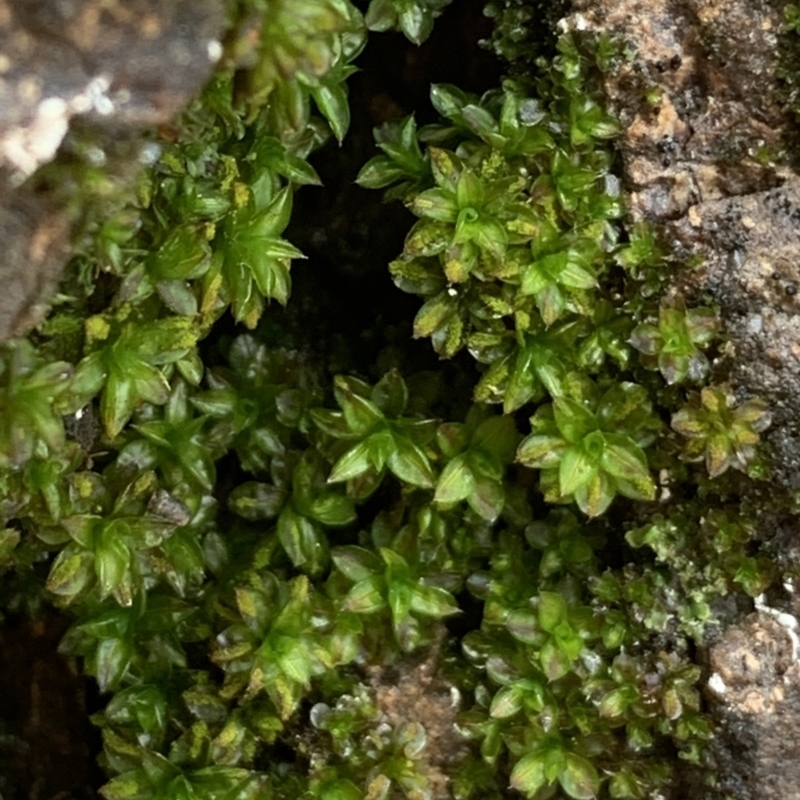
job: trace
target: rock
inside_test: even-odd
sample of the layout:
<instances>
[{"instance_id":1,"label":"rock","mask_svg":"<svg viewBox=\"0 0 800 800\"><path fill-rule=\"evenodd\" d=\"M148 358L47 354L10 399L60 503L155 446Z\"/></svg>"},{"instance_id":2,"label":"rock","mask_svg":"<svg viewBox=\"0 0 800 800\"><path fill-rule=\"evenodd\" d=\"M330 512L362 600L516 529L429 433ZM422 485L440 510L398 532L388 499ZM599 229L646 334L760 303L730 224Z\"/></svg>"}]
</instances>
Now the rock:
<instances>
[{"instance_id":1,"label":"rock","mask_svg":"<svg viewBox=\"0 0 800 800\"><path fill-rule=\"evenodd\" d=\"M67 130L70 116L88 114L98 125L120 131L167 123L203 85L221 52L221 6L217 0L36 0L0 0L0 164L13 171L17 180L51 158Z\"/></svg>"},{"instance_id":2,"label":"rock","mask_svg":"<svg viewBox=\"0 0 800 800\"><path fill-rule=\"evenodd\" d=\"M0 205L0 239L3 243L3 255L0 264L0 282L4 286L0 296L0 341L32 327L44 318L46 311L46 299L55 288L68 252L70 223L66 213L56 208L45 198L39 198L24 189L7 195L4 205Z\"/></svg>"},{"instance_id":3,"label":"rock","mask_svg":"<svg viewBox=\"0 0 800 800\"><path fill-rule=\"evenodd\" d=\"M800 177L793 171L786 143L794 125L778 102L781 5L765 0L574 0L574 14L562 21L562 28L611 36L622 52L615 69L603 76L610 112L621 121L620 149L630 221L646 220L661 228L677 265L670 290L696 301L710 297L720 307L728 345L714 365L715 380L728 380L741 398L759 395L772 406L774 424L768 433L775 484L791 493L800 487ZM787 620L762 606L760 612L726 628L708 652L708 701L718 728L708 750L717 767L716 788L709 788L706 773L688 768L670 796L676 799L800 800L800 675L796 635L781 624ZM795 517L766 505L760 519L767 550L781 568L794 567L800 546Z\"/></svg>"},{"instance_id":4,"label":"rock","mask_svg":"<svg viewBox=\"0 0 800 800\"><path fill-rule=\"evenodd\" d=\"M737 800L795 800L800 797L800 761L797 756L800 739L800 664L797 660L796 637L775 619L762 612L750 616L739 625L729 628L710 651L709 658L712 673L708 683L708 695L724 736L718 738L716 758L721 762L720 790L732 793ZM724 751L718 744L725 738Z\"/></svg>"},{"instance_id":5,"label":"rock","mask_svg":"<svg viewBox=\"0 0 800 800\"><path fill-rule=\"evenodd\" d=\"M631 217L660 222L684 216L694 204L771 188L782 181L774 164L763 163L765 154L779 152L784 118L781 110L764 88L777 81L777 36L781 19L779 11L765 0L688 0L680 4L669 0L576 0L575 14L567 19L567 27L610 35L634 54L605 80L609 109L621 122L624 130L620 145L623 154Z\"/></svg>"},{"instance_id":6,"label":"rock","mask_svg":"<svg viewBox=\"0 0 800 800\"><path fill-rule=\"evenodd\" d=\"M0 230L5 248L0 264L0 280L6 289L0 298L0 341L22 333L40 321L68 254L71 220L62 203L23 182L37 169L54 157L75 116L82 116L102 141L132 140L141 129L169 122L199 90L209 76L221 52L222 0L0 0L0 209Z\"/></svg>"},{"instance_id":7,"label":"rock","mask_svg":"<svg viewBox=\"0 0 800 800\"><path fill-rule=\"evenodd\" d=\"M779 79L778 40L783 11L767 0L576 0L574 13L562 23L567 29L593 31L611 36L626 53L615 70L605 76L605 88L611 112L621 120L623 132L619 142L631 220L647 220L661 226L678 264L695 265L676 274L672 288L691 298L711 297L720 308L730 346L715 378L729 380L740 397L761 396L773 406L773 425L767 436L774 454L775 478L787 489L800 488L800 333L800 178L790 169L784 143L792 126L776 98Z\"/></svg>"}]
</instances>

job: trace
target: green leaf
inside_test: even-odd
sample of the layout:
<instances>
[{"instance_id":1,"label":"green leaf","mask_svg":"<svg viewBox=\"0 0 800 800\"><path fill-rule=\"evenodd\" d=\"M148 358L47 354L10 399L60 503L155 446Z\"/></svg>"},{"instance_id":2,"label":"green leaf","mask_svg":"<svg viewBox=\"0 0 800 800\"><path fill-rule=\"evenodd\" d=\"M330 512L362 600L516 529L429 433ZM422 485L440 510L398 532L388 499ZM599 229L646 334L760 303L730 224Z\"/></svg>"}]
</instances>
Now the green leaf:
<instances>
[{"instance_id":1,"label":"green leaf","mask_svg":"<svg viewBox=\"0 0 800 800\"><path fill-rule=\"evenodd\" d=\"M417 314L414 321L414 338L429 337L436 331L457 312L457 300L444 291L424 303Z\"/></svg>"},{"instance_id":2,"label":"green leaf","mask_svg":"<svg viewBox=\"0 0 800 800\"><path fill-rule=\"evenodd\" d=\"M327 562L328 556L327 540L324 534L311 520L295 512L290 506L286 506L278 519L278 538L295 567L305 568L311 573L318 573Z\"/></svg>"},{"instance_id":3,"label":"green leaf","mask_svg":"<svg viewBox=\"0 0 800 800\"><path fill-rule=\"evenodd\" d=\"M60 596L67 598L67 602L74 600L76 596L94 580L94 557L92 553L85 550L75 550L74 545L65 549L58 555L51 568L46 585L47 590Z\"/></svg>"},{"instance_id":4,"label":"green leaf","mask_svg":"<svg viewBox=\"0 0 800 800\"><path fill-rule=\"evenodd\" d=\"M388 590L387 597L393 620L395 626L401 625L410 612L412 604L412 584L408 581L402 578L396 578L388 581Z\"/></svg>"},{"instance_id":5,"label":"green leaf","mask_svg":"<svg viewBox=\"0 0 800 800\"><path fill-rule=\"evenodd\" d=\"M400 417L405 411L408 401L408 387L397 369L392 369L381 378L372 391L372 400L379 409L391 418Z\"/></svg>"},{"instance_id":6,"label":"green leaf","mask_svg":"<svg viewBox=\"0 0 800 800\"><path fill-rule=\"evenodd\" d=\"M419 0L401 4L398 16L398 21L400 29L411 42L418 45L425 41L431 33L433 26L433 13L428 9L423 7Z\"/></svg>"},{"instance_id":7,"label":"green leaf","mask_svg":"<svg viewBox=\"0 0 800 800\"><path fill-rule=\"evenodd\" d=\"M357 518L353 502L349 497L332 492L325 492L312 501L308 514L324 525L332 527L344 526L352 522Z\"/></svg>"},{"instance_id":8,"label":"green leaf","mask_svg":"<svg viewBox=\"0 0 800 800\"><path fill-rule=\"evenodd\" d=\"M521 442L517 452L517 460L526 466L533 468L548 469L558 466L568 449L568 445L562 437L543 435L530 435Z\"/></svg>"},{"instance_id":9,"label":"green leaf","mask_svg":"<svg viewBox=\"0 0 800 800\"><path fill-rule=\"evenodd\" d=\"M704 435L707 424L702 412L698 409L684 407L671 416L671 426L674 430L683 435L689 437L700 437Z\"/></svg>"},{"instance_id":10,"label":"green leaf","mask_svg":"<svg viewBox=\"0 0 800 800\"><path fill-rule=\"evenodd\" d=\"M388 455L387 464L392 473L405 483L423 488L434 488L435 477L429 461L423 450L404 436L394 436L394 450Z\"/></svg>"},{"instance_id":11,"label":"green leaf","mask_svg":"<svg viewBox=\"0 0 800 800\"><path fill-rule=\"evenodd\" d=\"M505 415L497 415L489 417L481 422L476 429L471 442L471 449L484 452L494 457L500 464L505 465L512 463L514 459L517 445L520 439L513 417Z\"/></svg>"},{"instance_id":12,"label":"green leaf","mask_svg":"<svg viewBox=\"0 0 800 800\"><path fill-rule=\"evenodd\" d=\"M158 405L163 405L168 401L170 393L169 383L160 370L143 361L136 361L129 366L126 374L126 378L133 381L136 396L148 402ZM115 373L112 368L112 378Z\"/></svg>"},{"instance_id":13,"label":"green leaf","mask_svg":"<svg viewBox=\"0 0 800 800\"><path fill-rule=\"evenodd\" d=\"M343 602L342 609L359 614L370 614L382 610L387 604L384 596L385 586L382 576L372 575L357 582L348 593Z\"/></svg>"},{"instance_id":14,"label":"green leaf","mask_svg":"<svg viewBox=\"0 0 800 800\"><path fill-rule=\"evenodd\" d=\"M246 520L255 521L274 518L278 515L286 499L286 490L269 484L254 482L247 482L235 488L228 497L228 505L229 509Z\"/></svg>"},{"instance_id":15,"label":"green leaf","mask_svg":"<svg viewBox=\"0 0 800 800\"><path fill-rule=\"evenodd\" d=\"M599 706L599 712L601 717L614 719L622 717L631 701L636 699L636 691L634 687L622 686L610 691L603 696Z\"/></svg>"},{"instance_id":16,"label":"green leaf","mask_svg":"<svg viewBox=\"0 0 800 800\"><path fill-rule=\"evenodd\" d=\"M594 517L598 516L605 512L614 498L616 486L607 474L598 470L593 473L587 481L576 489L574 494L575 500L581 510L589 516Z\"/></svg>"},{"instance_id":17,"label":"green leaf","mask_svg":"<svg viewBox=\"0 0 800 800\"><path fill-rule=\"evenodd\" d=\"M352 781L344 779L338 779L323 786L320 791L320 800L363 800L363 793Z\"/></svg>"},{"instance_id":18,"label":"green leaf","mask_svg":"<svg viewBox=\"0 0 800 800\"><path fill-rule=\"evenodd\" d=\"M553 410L556 424L560 432L568 442L576 444L593 431L597 429L597 422L595 417L585 406L568 397L556 397L553 401Z\"/></svg>"},{"instance_id":19,"label":"green leaf","mask_svg":"<svg viewBox=\"0 0 800 800\"><path fill-rule=\"evenodd\" d=\"M352 432L360 436L367 434L377 426L382 423L384 418L379 407L370 400L353 391L348 384L348 379L338 375L334 380L334 392L338 403L342 409L346 420Z\"/></svg>"},{"instance_id":20,"label":"green leaf","mask_svg":"<svg viewBox=\"0 0 800 800\"><path fill-rule=\"evenodd\" d=\"M490 716L496 719L506 719L511 717L518 713L523 707L523 693L519 686L514 684L500 688L494 696L491 703L489 711Z\"/></svg>"},{"instance_id":21,"label":"green leaf","mask_svg":"<svg viewBox=\"0 0 800 800\"><path fill-rule=\"evenodd\" d=\"M276 169L281 174L294 183L301 185L307 185L322 186L322 181L313 166L303 159L286 152L280 160Z\"/></svg>"},{"instance_id":22,"label":"green leaf","mask_svg":"<svg viewBox=\"0 0 800 800\"><path fill-rule=\"evenodd\" d=\"M450 84L432 84L430 92L430 96L431 102L437 112L442 116L452 120L460 118L463 107L471 102L471 96L467 94L457 87Z\"/></svg>"},{"instance_id":23,"label":"green leaf","mask_svg":"<svg viewBox=\"0 0 800 800\"><path fill-rule=\"evenodd\" d=\"M463 454L456 457L446 465L439 478L437 483L434 501L443 504L448 504L458 502L467 498L475 490L475 479L467 463L467 455Z\"/></svg>"},{"instance_id":24,"label":"green leaf","mask_svg":"<svg viewBox=\"0 0 800 800\"><path fill-rule=\"evenodd\" d=\"M568 620L568 614L566 602L562 596L556 593L544 591L539 593L539 606L538 611L539 619L539 623L542 629L551 633L560 625Z\"/></svg>"},{"instance_id":25,"label":"green leaf","mask_svg":"<svg viewBox=\"0 0 800 800\"><path fill-rule=\"evenodd\" d=\"M379 473L383 470L387 460L394 446L394 441L391 431L386 428L383 428L371 434L366 441L368 445L372 467L374 472Z\"/></svg>"},{"instance_id":26,"label":"green leaf","mask_svg":"<svg viewBox=\"0 0 800 800\"><path fill-rule=\"evenodd\" d=\"M573 494L578 488L587 483L597 469L597 459L593 457L580 446L574 446L566 449L559 465L559 487L561 494L565 497Z\"/></svg>"},{"instance_id":27,"label":"green leaf","mask_svg":"<svg viewBox=\"0 0 800 800\"><path fill-rule=\"evenodd\" d=\"M564 755L564 766L558 777L561 786L568 795L575 800L595 800L599 791L600 781L596 769L587 759L567 751Z\"/></svg>"},{"instance_id":28,"label":"green leaf","mask_svg":"<svg viewBox=\"0 0 800 800\"><path fill-rule=\"evenodd\" d=\"M346 85L337 82L335 78L330 80L323 80L318 87L311 87L311 94L320 111L328 122L338 142L342 142L349 127L350 121L350 110Z\"/></svg>"},{"instance_id":29,"label":"green leaf","mask_svg":"<svg viewBox=\"0 0 800 800\"><path fill-rule=\"evenodd\" d=\"M343 454L334 465L327 481L333 483L350 480L366 472L372 465L372 461L368 439L358 443Z\"/></svg>"},{"instance_id":30,"label":"green leaf","mask_svg":"<svg viewBox=\"0 0 800 800\"><path fill-rule=\"evenodd\" d=\"M545 770L546 762L537 751L524 756L515 764L510 777L510 783L511 787L530 797L534 795L543 787L549 783Z\"/></svg>"},{"instance_id":31,"label":"green leaf","mask_svg":"<svg viewBox=\"0 0 800 800\"><path fill-rule=\"evenodd\" d=\"M589 268L582 265L570 257L564 267L558 272L558 282L563 285L572 288L585 290L592 289L598 286L598 282L596 276Z\"/></svg>"},{"instance_id":32,"label":"green leaf","mask_svg":"<svg viewBox=\"0 0 800 800\"><path fill-rule=\"evenodd\" d=\"M132 594L130 586L130 564L131 554L127 546L118 536L114 526L109 526L103 533L100 545L96 548L95 561L95 567L98 579L101 601L113 593L122 606L126 606L132 603Z\"/></svg>"},{"instance_id":33,"label":"green leaf","mask_svg":"<svg viewBox=\"0 0 800 800\"><path fill-rule=\"evenodd\" d=\"M153 787L144 770L136 770L127 772L114 778L99 789L99 793L107 800L153 800Z\"/></svg>"},{"instance_id":34,"label":"green leaf","mask_svg":"<svg viewBox=\"0 0 800 800\"><path fill-rule=\"evenodd\" d=\"M383 188L404 177L406 172L394 160L387 156L381 155L372 158L363 166L356 178L356 184L368 189L378 189Z\"/></svg>"},{"instance_id":35,"label":"green leaf","mask_svg":"<svg viewBox=\"0 0 800 800\"><path fill-rule=\"evenodd\" d=\"M278 647L276 647L277 663L283 673L291 680L307 688L309 684L313 665L310 655L305 647L297 640L290 637L280 637Z\"/></svg>"},{"instance_id":36,"label":"green leaf","mask_svg":"<svg viewBox=\"0 0 800 800\"><path fill-rule=\"evenodd\" d=\"M0 567L4 566L13 561L14 556L13 553L14 549L19 543L20 539L20 535L19 531L9 528L0 529Z\"/></svg>"},{"instance_id":37,"label":"green leaf","mask_svg":"<svg viewBox=\"0 0 800 800\"><path fill-rule=\"evenodd\" d=\"M472 131L481 138L490 143L497 142L499 146L503 142L503 138L499 136L499 127L497 122L494 117L490 112L478 105L471 104L465 106L462 110L462 117Z\"/></svg>"},{"instance_id":38,"label":"green leaf","mask_svg":"<svg viewBox=\"0 0 800 800\"><path fill-rule=\"evenodd\" d=\"M470 169L466 168L461 171L456 187L456 193L457 205L461 210L468 207L479 208L483 205L486 194L483 183Z\"/></svg>"},{"instance_id":39,"label":"green leaf","mask_svg":"<svg viewBox=\"0 0 800 800\"><path fill-rule=\"evenodd\" d=\"M551 638L542 645L539 654L539 659L542 669L550 682L554 682L565 676L570 670L573 660L559 645L555 640Z\"/></svg>"},{"instance_id":40,"label":"green leaf","mask_svg":"<svg viewBox=\"0 0 800 800\"><path fill-rule=\"evenodd\" d=\"M436 618L441 618L460 612L459 606L451 594L442 588L418 584L412 588L410 606L411 610L424 616Z\"/></svg>"},{"instance_id":41,"label":"green leaf","mask_svg":"<svg viewBox=\"0 0 800 800\"><path fill-rule=\"evenodd\" d=\"M349 579L358 582L369 578L382 571L383 566L376 554L369 550L353 545L334 547L330 553L337 568Z\"/></svg>"},{"instance_id":42,"label":"green leaf","mask_svg":"<svg viewBox=\"0 0 800 800\"><path fill-rule=\"evenodd\" d=\"M365 16L365 23L370 31L383 32L390 30L396 24L397 16L393 0L371 0L369 7Z\"/></svg>"},{"instance_id":43,"label":"green leaf","mask_svg":"<svg viewBox=\"0 0 800 800\"><path fill-rule=\"evenodd\" d=\"M441 188L433 188L424 191L415 197L410 206L410 210L417 216L444 222L455 223L459 215L459 207L454 193Z\"/></svg>"},{"instance_id":44,"label":"green leaf","mask_svg":"<svg viewBox=\"0 0 800 800\"><path fill-rule=\"evenodd\" d=\"M706 465L708 473L712 479L726 472L733 462L733 449L731 441L726 433L722 432L709 437L706 447Z\"/></svg>"},{"instance_id":45,"label":"green leaf","mask_svg":"<svg viewBox=\"0 0 800 800\"><path fill-rule=\"evenodd\" d=\"M109 376L100 402L100 414L106 434L112 439L116 437L130 418L137 400L134 385L133 378L114 370Z\"/></svg>"},{"instance_id":46,"label":"green leaf","mask_svg":"<svg viewBox=\"0 0 800 800\"><path fill-rule=\"evenodd\" d=\"M451 244L453 235L452 225L446 222L440 222L427 219L420 219L414 225L406 236L403 255L406 259L423 257L436 256L446 251ZM430 285L435 289L440 287L441 281L438 269L432 275L429 269L425 275L425 283ZM421 287L415 286L413 291L418 292ZM406 266L406 271L410 269Z\"/></svg>"},{"instance_id":47,"label":"green leaf","mask_svg":"<svg viewBox=\"0 0 800 800\"><path fill-rule=\"evenodd\" d=\"M468 502L473 511L486 521L492 524L496 521L502 512L505 504L505 490L502 481L483 475L476 475L474 491L467 498Z\"/></svg>"},{"instance_id":48,"label":"green leaf","mask_svg":"<svg viewBox=\"0 0 800 800\"><path fill-rule=\"evenodd\" d=\"M608 435L601 462L602 468L609 474L632 485L639 495L638 499L652 500L655 496L655 485L649 471L645 452L627 437Z\"/></svg>"},{"instance_id":49,"label":"green leaf","mask_svg":"<svg viewBox=\"0 0 800 800\"><path fill-rule=\"evenodd\" d=\"M102 639L98 644L95 656L95 674L101 694L116 689L124 676L132 657L132 646L128 640L121 638Z\"/></svg>"}]
</instances>

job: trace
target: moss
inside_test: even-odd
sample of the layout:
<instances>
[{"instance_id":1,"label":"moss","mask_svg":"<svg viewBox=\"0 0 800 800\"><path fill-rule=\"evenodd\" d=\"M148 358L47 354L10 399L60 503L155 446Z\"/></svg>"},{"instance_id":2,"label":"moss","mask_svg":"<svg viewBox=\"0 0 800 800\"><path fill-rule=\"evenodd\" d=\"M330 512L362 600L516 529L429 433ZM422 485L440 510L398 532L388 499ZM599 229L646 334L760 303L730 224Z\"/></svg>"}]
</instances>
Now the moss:
<instances>
[{"instance_id":1,"label":"moss","mask_svg":"<svg viewBox=\"0 0 800 800\"><path fill-rule=\"evenodd\" d=\"M5 346L0 377L3 535L0 552L5 607L50 601L75 617L61 647L80 658L110 702L93 718L103 731L104 797L274 798L502 797L509 784L526 795L643 797L669 783L676 757L701 765L712 726L701 707L693 648L714 623L711 606L733 590L757 595L775 578L771 564L756 551L751 516L740 500L769 471L754 449L767 417L759 403L730 403L702 352L718 332L713 310L666 306L658 293L669 263L652 229L625 230L612 141L617 131L599 92L601 69L613 69L615 49L608 41L575 36L532 41L530 6L495 3L493 49L512 60L512 77L481 97L443 83L430 91L439 121L419 128L410 116L377 129L378 152L358 175L362 186L385 189L417 218L389 271L399 289L420 299L404 324L452 364L420 363L413 349L373 324L364 334L386 344L360 375L330 375L336 349L311 345L302 325L325 331L323 323L291 316L292 262L304 258L289 225L296 199L321 181L307 158L330 136L341 141L349 125L347 78L364 43L365 21L349 2L304 0L305 17L280 0L235 5L222 69L159 148L158 158L139 180L136 199L83 226L67 293L30 341ZM414 41L427 29L376 2L371 25L397 24ZM97 420L97 432L79 436L74 424L85 417ZM416 2L422 22L447 4Z\"/></svg>"}]
</instances>

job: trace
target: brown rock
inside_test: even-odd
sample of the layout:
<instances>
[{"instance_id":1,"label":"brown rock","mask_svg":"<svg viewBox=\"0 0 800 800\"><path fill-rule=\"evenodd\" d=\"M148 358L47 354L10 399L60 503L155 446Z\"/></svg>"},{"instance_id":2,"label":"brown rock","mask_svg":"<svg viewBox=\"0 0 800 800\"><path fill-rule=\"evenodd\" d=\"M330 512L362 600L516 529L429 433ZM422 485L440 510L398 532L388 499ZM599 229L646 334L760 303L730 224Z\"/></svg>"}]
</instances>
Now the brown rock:
<instances>
[{"instance_id":1,"label":"brown rock","mask_svg":"<svg viewBox=\"0 0 800 800\"><path fill-rule=\"evenodd\" d=\"M611 112L621 121L623 132L619 142L631 220L646 220L661 227L678 263L695 265L693 269L676 269L671 289L691 298L712 297L721 309L728 345L714 366L716 380L730 380L741 396L760 395L772 406L774 423L769 433L776 481L789 489L800 488L800 249L800 178L789 166L784 144L791 126L778 102L778 36L782 20L782 5L765 0L576 0L573 14L563 22L564 28L612 36L630 56L603 80ZM692 773L670 796L676 798L734 798L738 800L800 800L800 666L790 632L764 612L726 630L709 652L709 703L718 727L710 749L717 764L716 790L709 789L705 774ZM769 521L772 552L783 565L795 564L800 551L796 520Z\"/></svg>"},{"instance_id":2,"label":"brown rock","mask_svg":"<svg viewBox=\"0 0 800 800\"><path fill-rule=\"evenodd\" d=\"M784 138L791 125L777 101L779 34L783 10L766 0L576 0L576 12L563 23L572 30L590 30L612 36L632 55L604 80L611 111L623 122L620 143L630 216L665 226L666 240L673 245L677 263L701 264L700 268L676 272L674 287L690 297L711 296L720 307L730 345L715 377L731 381L740 396L762 395L773 407L773 426L767 436L774 451L775 478L788 489L800 487L800 306L800 178L785 164Z\"/></svg>"},{"instance_id":3,"label":"brown rock","mask_svg":"<svg viewBox=\"0 0 800 800\"><path fill-rule=\"evenodd\" d=\"M776 82L777 36L781 18L778 9L764 0L576 0L575 14L567 19L567 27L608 34L624 44L635 55L606 79L606 90L611 112L621 120L624 131L620 146L623 153L631 217L659 222L682 217L694 204L762 190L782 182L773 165L762 163L758 155L779 149L783 115L766 88Z\"/></svg>"},{"instance_id":4,"label":"brown rock","mask_svg":"<svg viewBox=\"0 0 800 800\"><path fill-rule=\"evenodd\" d=\"M710 651L711 675L708 694L726 740L726 749L737 756L729 759L722 782L735 792L736 800L762 800L768 798L795 800L800 797L800 665L795 657L793 642L787 629L765 613L751 615L739 625L729 628Z\"/></svg>"}]
</instances>

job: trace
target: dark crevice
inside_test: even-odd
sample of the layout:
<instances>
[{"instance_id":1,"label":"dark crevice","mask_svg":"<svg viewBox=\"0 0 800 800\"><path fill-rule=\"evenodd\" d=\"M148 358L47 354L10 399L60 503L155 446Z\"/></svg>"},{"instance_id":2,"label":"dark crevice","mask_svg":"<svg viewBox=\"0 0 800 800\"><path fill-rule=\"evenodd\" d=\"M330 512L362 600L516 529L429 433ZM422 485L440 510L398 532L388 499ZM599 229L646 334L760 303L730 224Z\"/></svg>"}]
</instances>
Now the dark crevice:
<instances>
[{"instance_id":1,"label":"dark crevice","mask_svg":"<svg viewBox=\"0 0 800 800\"><path fill-rule=\"evenodd\" d=\"M281 321L331 372L350 371L374 381L384 365L412 371L437 368L439 363L428 341L411 341L411 325L421 300L394 287L387 266L402 251L403 239L416 219L399 202L383 203L381 191L363 189L354 183L360 168L378 152L373 140L373 127L414 114L420 126L437 119L429 99L431 83L454 83L464 90L481 93L500 83L501 64L477 44L491 32L491 21L482 15L483 0L462 0L445 10L430 39L418 48L396 32L373 36L357 62L359 70L348 82L352 120L350 129L341 147L333 140L311 158L324 186L299 191L287 236L309 259L293 267L294 288L291 302ZM388 347L395 355L378 358ZM273 324L268 312L265 327Z\"/></svg>"}]
</instances>

